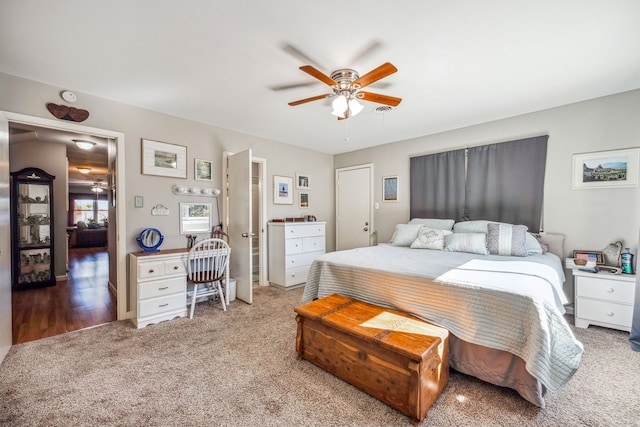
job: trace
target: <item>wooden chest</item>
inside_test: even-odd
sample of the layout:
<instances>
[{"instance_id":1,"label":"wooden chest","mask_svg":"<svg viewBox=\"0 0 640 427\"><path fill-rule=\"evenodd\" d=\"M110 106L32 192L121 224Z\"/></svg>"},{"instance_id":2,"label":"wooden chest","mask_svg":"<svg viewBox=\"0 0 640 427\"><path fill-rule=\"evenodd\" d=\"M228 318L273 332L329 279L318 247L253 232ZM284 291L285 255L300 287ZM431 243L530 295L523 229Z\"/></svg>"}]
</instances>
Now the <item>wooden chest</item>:
<instances>
[{"instance_id":1,"label":"wooden chest","mask_svg":"<svg viewBox=\"0 0 640 427\"><path fill-rule=\"evenodd\" d=\"M298 355L368 393L410 417L413 423L421 422L448 382L449 374L448 349L448 331L402 312L370 304L339 295L334 294L295 308L297 324L296 348Z\"/></svg>"}]
</instances>

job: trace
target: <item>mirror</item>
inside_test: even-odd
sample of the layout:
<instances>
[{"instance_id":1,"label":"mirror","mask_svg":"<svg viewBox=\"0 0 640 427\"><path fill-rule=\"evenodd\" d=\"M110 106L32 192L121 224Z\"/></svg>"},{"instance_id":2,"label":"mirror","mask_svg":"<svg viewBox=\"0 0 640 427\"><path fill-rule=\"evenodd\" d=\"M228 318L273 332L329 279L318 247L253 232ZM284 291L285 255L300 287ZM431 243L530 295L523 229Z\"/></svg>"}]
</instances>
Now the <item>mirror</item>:
<instances>
[{"instance_id":1,"label":"mirror","mask_svg":"<svg viewBox=\"0 0 640 427\"><path fill-rule=\"evenodd\" d=\"M158 247L163 243L164 237L161 232L157 229L153 228L147 228L142 231L136 239L138 245L142 248L143 252L153 252L158 251Z\"/></svg>"},{"instance_id":2,"label":"mirror","mask_svg":"<svg viewBox=\"0 0 640 427\"><path fill-rule=\"evenodd\" d=\"M180 203L180 234L205 233L209 233L211 230L211 203Z\"/></svg>"}]
</instances>

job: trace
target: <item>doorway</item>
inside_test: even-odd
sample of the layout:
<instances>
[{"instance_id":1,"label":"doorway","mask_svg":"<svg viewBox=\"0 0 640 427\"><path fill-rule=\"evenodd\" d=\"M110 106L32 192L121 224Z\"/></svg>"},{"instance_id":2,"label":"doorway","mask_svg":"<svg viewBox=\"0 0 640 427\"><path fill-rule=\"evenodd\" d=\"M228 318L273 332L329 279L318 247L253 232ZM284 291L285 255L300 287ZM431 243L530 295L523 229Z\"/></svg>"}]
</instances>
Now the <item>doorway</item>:
<instances>
[{"instance_id":1,"label":"doorway","mask_svg":"<svg viewBox=\"0 0 640 427\"><path fill-rule=\"evenodd\" d=\"M115 206L110 197L108 212L109 228L107 249L89 249L76 253L71 253L68 260L69 270L66 286L73 282L78 291L86 295L90 293L86 290L87 282L86 272L91 271L94 278L101 277L109 287L101 290L102 294L95 298L96 305L101 305L101 315L88 305L84 307L92 313L86 314L81 322L70 317L71 323L80 327L71 326L71 330L103 323L108 321L128 318L126 286L126 245L116 237L126 228L125 206ZM112 198L116 198L116 189L124 190L124 156L117 156L118 151L124 153L124 135L121 133L70 123L0 111L0 144L9 152L9 127L38 127L43 132L58 132L62 134L73 134L77 139L78 135L105 139L108 145L108 161L104 168L110 172L109 179L100 184ZM2 314L3 335L6 324L9 330L9 336L13 338L11 303L7 312L3 306ZM0 297L11 302L12 298L10 287L2 287ZM10 256L4 257L11 252L7 251L2 254L2 265L11 270ZM66 245L63 251L56 250L55 257L67 257ZM0 180L8 186L9 177L3 173ZM59 328L58 333L66 332L70 328ZM65 192L58 192L59 197L67 198ZM57 268L56 276L64 276ZM95 319L86 322L87 317ZM68 200L63 205L69 206ZM115 173L118 169L117 180ZM11 164L10 169L15 169ZM8 318L8 323L3 321Z\"/></svg>"},{"instance_id":2,"label":"doorway","mask_svg":"<svg viewBox=\"0 0 640 427\"><path fill-rule=\"evenodd\" d=\"M374 228L373 219L373 164L366 164L356 166L336 169L336 250L342 250L370 246Z\"/></svg>"}]
</instances>

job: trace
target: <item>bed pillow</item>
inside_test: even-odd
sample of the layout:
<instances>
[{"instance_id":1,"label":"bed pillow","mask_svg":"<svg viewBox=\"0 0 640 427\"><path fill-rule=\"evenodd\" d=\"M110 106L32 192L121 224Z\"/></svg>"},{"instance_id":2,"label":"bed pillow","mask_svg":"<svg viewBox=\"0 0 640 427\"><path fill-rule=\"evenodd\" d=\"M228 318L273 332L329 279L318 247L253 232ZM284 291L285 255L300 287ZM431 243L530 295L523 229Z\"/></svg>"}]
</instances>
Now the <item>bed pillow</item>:
<instances>
[{"instance_id":1,"label":"bed pillow","mask_svg":"<svg viewBox=\"0 0 640 427\"><path fill-rule=\"evenodd\" d=\"M414 218L409 221L409 224L420 224L428 227L434 229L448 230L452 230L455 220L451 219L443 219L421 218Z\"/></svg>"},{"instance_id":2,"label":"bed pillow","mask_svg":"<svg viewBox=\"0 0 640 427\"><path fill-rule=\"evenodd\" d=\"M389 243L395 246L400 246L409 247L417 237L421 224L397 224L394 233Z\"/></svg>"},{"instance_id":3,"label":"bed pillow","mask_svg":"<svg viewBox=\"0 0 640 427\"><path fill-rule=\"evenodd\" d=\"M526 233L526 246L528 255L539 255L545 253L548 249L545 250L536 237L530 233Z\"/></svg>"},{"instance_id":4,"label":"bed pillow","mask_svg":"<svg viewBox=\"0 0 640 427\"><path fill-rule=\"evenodd\" d=\"M433 249L442 251L444 248L445 236L452 234L452 231L447 230L432 228L422 225L419 230L417 238L413 242L410 247L414 249Z\"/></svg>"},{"instance_id":5,"label":"bed pillow","mask_svg":"<svg viewBox=\"0 0 640 427\"><path fill-rule=\"evenodd\" d=\"M527 250L526 243L527 227L523 225L516 225L493 223L487 224L487 248L490 254L506 256L516 256L523 257L528 255Z\"/></svg>"},{"instance_id":6,"label":"bed pillow","mask_svg":"<svg viewBox=\"0 0 640 427\"><path fill-rule=\"evenodd\" d=\"M444 251L474 253L484 255L488 255L489 253L486 246L486 233L457 233L453 232L451 235L445 236L445 244Z\"/></svg>"},{"instance_id":7,"label":"bed pillow","mask_svg":"<svg viewBox=\"0 0 640 427\"><path fill-rule=\"evenodd\" d=\"M483 220L475 220L471 221L464 221L455 223L453 227L453 233L487 233L487 225L493 221Z\"/></svg>"}]
</instances>

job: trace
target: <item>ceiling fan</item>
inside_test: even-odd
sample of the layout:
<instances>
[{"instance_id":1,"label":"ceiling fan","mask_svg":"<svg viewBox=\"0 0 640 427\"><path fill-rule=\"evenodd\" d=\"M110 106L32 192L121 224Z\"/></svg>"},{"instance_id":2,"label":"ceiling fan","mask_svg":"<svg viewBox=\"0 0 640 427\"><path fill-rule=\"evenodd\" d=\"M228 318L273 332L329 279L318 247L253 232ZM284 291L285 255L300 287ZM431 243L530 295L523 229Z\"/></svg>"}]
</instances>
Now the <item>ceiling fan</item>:
<instances>
[{"instance_id":1,"label":"ceiling fan","mask_svg":"<svg viewBox=\"0 0 640 427\"><path fill-rule=\"evenodd\" d=\"M356 115L365 107L357 101L362 100L378 103L395 107L403 100L400 98L364 91L363 88L397 71L395 66L388 62L361 76L353 69L339 69L332 72L329 77L311 65L300 66L301 70L331 87L333 92L287 103L290 107L318 100L335 97L332 103L333 110L332 114L337 116L339 121Z\"/></svg>"}]
</instances>

